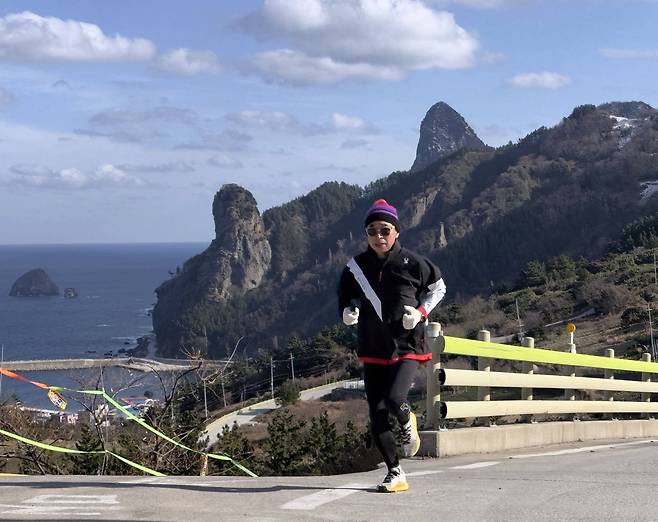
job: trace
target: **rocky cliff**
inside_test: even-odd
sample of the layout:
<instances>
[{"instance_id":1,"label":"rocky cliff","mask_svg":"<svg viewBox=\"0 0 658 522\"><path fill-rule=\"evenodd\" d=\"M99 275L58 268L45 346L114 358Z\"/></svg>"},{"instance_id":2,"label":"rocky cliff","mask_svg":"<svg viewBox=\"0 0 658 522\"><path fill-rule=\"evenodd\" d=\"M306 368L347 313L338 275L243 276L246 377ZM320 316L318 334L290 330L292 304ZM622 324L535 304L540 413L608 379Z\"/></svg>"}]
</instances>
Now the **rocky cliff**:
<instances>
[{"instance_id":1,"label":"rocky cliff","mask_svg":"<svg viewBox=\"0 0 658 522\"><path fill-rule=\"evenodd\" d=\"M9 295L16 297L31 297L54 296L59 295L59 289L43 269L39 268L30 271L20 276L12 286Z\"/></svg>"},{"instance_id":2,"label":"rocky cliff","mask_svg":"<svg viewBox=\"0 0 658 522\"><path fill-rule=\"evenodd\" d=\"M192 309L206 303L226 303L229 299L238 297L259 285L269 267L271 259L271 250L265 232L263 222L253 195L245 189L234 184L223 185L215 195L212 208L215 225L215 238L204 252L187 261L180 272L156 289L158 301L152 313L154 326L160 346L169 353L175 353L179 350L175 345L179 338L176 332L176 322ZM205 331L198 331L197 335L206 335Z\"/></svg>"},{"instance_id":3,"label":"rocky cliff","mask_svg":"<svg viewBox=\"0 0 658 522\"><path fill-rule=\"evenodd\" d=\"M413 172L418 171L439 160L461 149L468 149L479 150L486 147L460 114L447 104L443 102L438 102L429 109L421 123L419 140L415 160L410 170Z\"/></svg>"}]
</instances>

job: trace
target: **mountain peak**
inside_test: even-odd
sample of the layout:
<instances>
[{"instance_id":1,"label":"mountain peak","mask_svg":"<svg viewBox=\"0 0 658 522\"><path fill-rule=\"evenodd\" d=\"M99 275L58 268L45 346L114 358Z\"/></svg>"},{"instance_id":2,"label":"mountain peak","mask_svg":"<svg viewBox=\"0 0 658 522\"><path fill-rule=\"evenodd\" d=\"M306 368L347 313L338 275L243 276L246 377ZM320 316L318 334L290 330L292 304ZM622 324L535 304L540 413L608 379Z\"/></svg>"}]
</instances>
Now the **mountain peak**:
<instances>
[{"instance_id":1,"label":"mountain peak","mask_svg":"<svg viewBox=\"0 0 658 522\"><path fill-rule=\"evenodd\" d=\"M473 149L483 149L485 145L461 115L446 103L441 101L433 105L427 112L420 126L420 135L415 160L411 168L412 172L420 170L427 166L456 151L464 148Z\"/></svg>"},{"instance_id":2,"label":"mountain peak","mask_svg":"<svg viewBox=\"0 0 658 522\"><path fill-rule=\"evenodd\" d=\"M650 105L640 101L620 102L616 101L602 104L597 107L598 109L611 115L631 119L643 119L658 114L658 111Z\"/></svg>"}]
</instances>

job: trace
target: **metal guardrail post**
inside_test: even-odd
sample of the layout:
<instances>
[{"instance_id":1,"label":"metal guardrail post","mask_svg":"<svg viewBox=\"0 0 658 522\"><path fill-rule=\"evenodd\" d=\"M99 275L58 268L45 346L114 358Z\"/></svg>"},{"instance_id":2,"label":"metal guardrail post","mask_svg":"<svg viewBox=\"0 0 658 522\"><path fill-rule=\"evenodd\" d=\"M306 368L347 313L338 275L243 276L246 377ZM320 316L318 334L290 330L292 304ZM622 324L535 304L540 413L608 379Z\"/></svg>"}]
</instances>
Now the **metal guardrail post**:
<instances>
[{"instance_id":1,"label":"metal guardrail post","mask_svg":"<svg viewBox=\"0 0 658 522\"><path fill-rule=\"evenodd\" d=\"M490 387L478 387L478 401L490 401ZM483 371L491 371L491 358L478 358L478 370ZM480 330L477 335L477 340L485 342L490 342L490 332L486 330Z\"/></svg>"},{"instance_id":2,"label":"metal guardrail post","mask_svg":"<svg viewBox=\"0 0 658 522\"><path fill-rule=\"evenodd\" d=\"M604 379L614 379L614 370L606 369L604 371ZM605 357L615 358L615 354L614 349L605 349ZM605 393L608 401L614 401L613 392L609 391Z\"/></svg>"},{"instance_id":3,"label":"metal guardrail post","mask_svg":"<svg viewBox=\"0 0 658 522\"><path fill-rule=\"evenodd\" d=\"M438 339L442 335L441 324L436 322L430 322L426 329L426 342L429 343L429 349L432 355L432 360L428 363L427 370L426 412L424 429L438 429L439 425L439 410L440 396L439 373L441 365Z\"/></svg>"},{"instance_id":4,"label":"metal guardrail post","mask_svg":"<svg viewBox=\"0 0 658 522\"><path fill-rule=\"evenodd\" d=\"M522 400L533 400L533 388L521 388L521 396ZM522 362L522 372L530 375L533 374L533 363L529 362ZM526 347L531 349L534 348L534 337L525 337L523 340L523 345Z\"/></svg>"},{"instance_id":5,"label":"metal guardrail post","mask_svg":"<svg viewBox=\"0 0 658 522\"><path fill-rule=\"evenodd\" d=\"M576 396L576 391L573 389L565 389L564 396L565 400L575 400ZM569 353L576 354L576 346L572 341L567 344L567 350ZM568 374L572 377L576 377L576 367L572 367L572 371Z\"/></svg>"}]
</instances>

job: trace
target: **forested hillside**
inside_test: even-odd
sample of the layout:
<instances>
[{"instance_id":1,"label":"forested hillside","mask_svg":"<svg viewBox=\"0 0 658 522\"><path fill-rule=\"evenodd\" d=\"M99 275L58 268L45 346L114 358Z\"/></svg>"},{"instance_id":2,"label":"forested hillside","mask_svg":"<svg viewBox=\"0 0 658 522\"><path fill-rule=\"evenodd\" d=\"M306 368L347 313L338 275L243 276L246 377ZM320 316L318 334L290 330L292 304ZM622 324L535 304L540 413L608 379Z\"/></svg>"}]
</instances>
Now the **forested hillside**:
<instances>
[{"instance_id":1,"label":"forested hillside","mask_svg":"<svg viewBox=\"0 0 658 522\"><path fill-rule=\"evenodd\" d=\"M201 301L178 320L179 339L192 343L203 331L210 355L223 357L241 335L248 351L271 348L275 342L293 335L309 335L338 320L335 299L336 280L346 261L364 247L362 215L374 198L383 197L398 208L402 225L401 243L427 255L440 265L449 290L443 308L480 294L485 297L514 283L530 261L543 263L560 256L589 260L599 258L627 224L658 211L658 200L645 191L647 183L658 179L658 112L639 102L579 107L553 128L539 128L518 142L496 149L460 150L423 169L413 172L395 172L363 188L328 182L307 195L264 213L263 219L272 254L272 263L259 287L224 302Z\"/></svg>"}]
</instances>

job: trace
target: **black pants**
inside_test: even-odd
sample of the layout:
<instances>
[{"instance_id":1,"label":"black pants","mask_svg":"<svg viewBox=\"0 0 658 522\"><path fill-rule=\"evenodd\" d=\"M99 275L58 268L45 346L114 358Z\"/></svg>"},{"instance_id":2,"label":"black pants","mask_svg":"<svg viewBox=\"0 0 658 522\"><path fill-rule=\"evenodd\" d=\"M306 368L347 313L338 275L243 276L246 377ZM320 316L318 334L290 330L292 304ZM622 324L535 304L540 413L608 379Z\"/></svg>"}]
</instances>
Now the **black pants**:
<instances>
[{"instance_id":1,"label":"black pants","mask_svg":"<svg viewBox=\"0 0 658 522\"><path fill-rule=\"evenodd\" d=\"M411 408L406 397L413 382L419 363L413 360L403 360L393 365L383 365L368 363L364 363L364 381L369 409L373 439L389 469L398 465L397 445L389 419L389 413L395 417L402 426L409 420Z\"/></svg>"}]
</instances>

